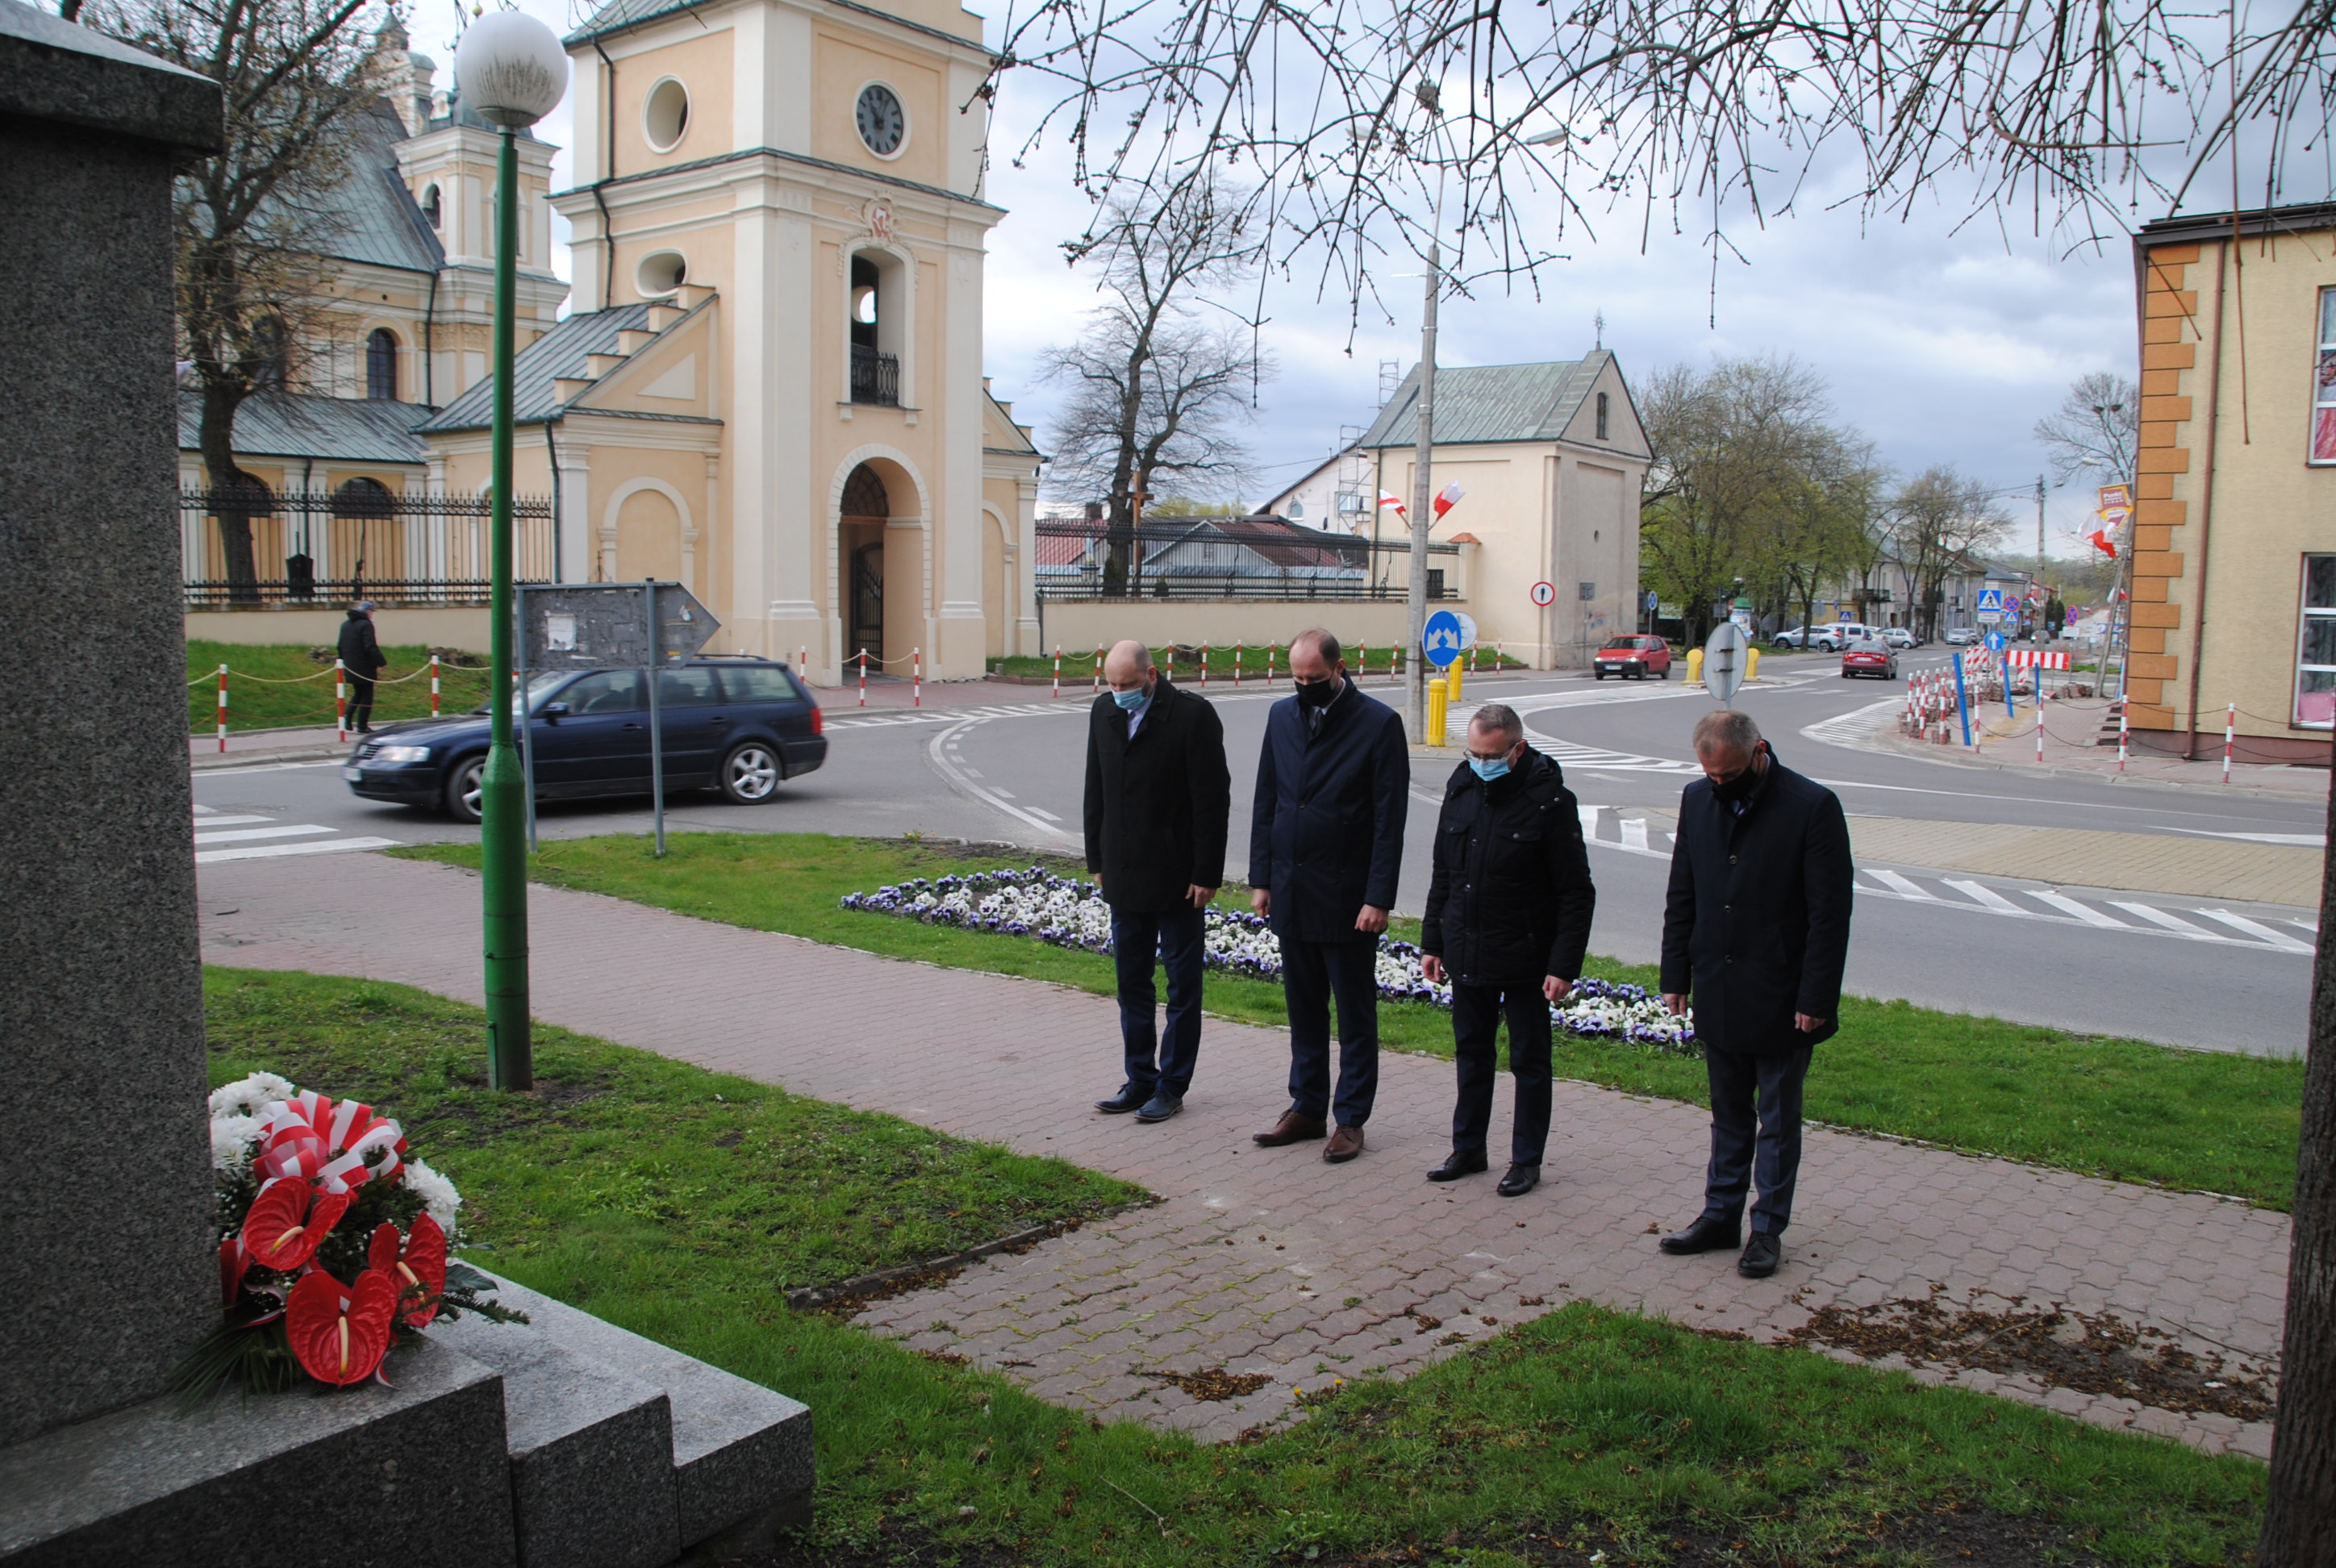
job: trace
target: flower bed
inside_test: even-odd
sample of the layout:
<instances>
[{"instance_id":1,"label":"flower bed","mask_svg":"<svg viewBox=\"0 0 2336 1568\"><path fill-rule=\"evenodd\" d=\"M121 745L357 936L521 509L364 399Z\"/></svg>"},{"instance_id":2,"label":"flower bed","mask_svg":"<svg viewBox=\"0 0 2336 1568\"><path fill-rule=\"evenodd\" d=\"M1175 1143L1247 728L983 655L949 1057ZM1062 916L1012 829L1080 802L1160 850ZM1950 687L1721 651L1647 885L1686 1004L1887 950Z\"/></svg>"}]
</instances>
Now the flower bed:
<instances>
[{"instance_id":1,"label":"flower bed","mask_svg":"<svg viewBox=\"0 0 2336 1568\"><path fill-rule=\"evenodd\" d=\"M912 881L842 897L843 908L915 920L923 923L1035 939L1055 945L1106 954L1112 951L1110 911L1095 886L1032 867ZM1562 1003L1552 1007L1552 1022L1563 1033L1587 1037L1621 1040L1668 1054L1697 1056L1691 1017L1672 1018L1659 997L1635 985L1582 978ZM1278 940L1264 919L1252 913L1210 909L1206 913L1204 960L1208 967L1257 979L1279 979L1282 971ZM1382 936L1376 967L1380 996L1450 1007L1450 987L1426 979L1416 945Z\"/></svg>"}]
</instances>

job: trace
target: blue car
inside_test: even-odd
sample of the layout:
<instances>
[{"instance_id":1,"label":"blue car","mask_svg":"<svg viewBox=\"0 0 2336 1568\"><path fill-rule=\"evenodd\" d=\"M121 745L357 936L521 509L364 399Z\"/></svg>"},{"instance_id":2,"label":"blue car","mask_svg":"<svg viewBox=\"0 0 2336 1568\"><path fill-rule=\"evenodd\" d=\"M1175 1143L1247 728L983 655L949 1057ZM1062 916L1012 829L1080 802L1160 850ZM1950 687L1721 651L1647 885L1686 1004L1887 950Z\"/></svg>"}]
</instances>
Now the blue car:
<instances>
[{"instance_id":1,"label":"blue car","mask_svg":"<svg viewBox=\"0 0 2336 1568\"><path fill-rule=\"evenodd\" d=\"M715 786L734 802L751 803L771 799L783 780L817 770L828 753L822 712L808 689L785 664L754 659L707 659L657 670L665 788L669 792ZM530 680L527 699L538 800L646 794L652 788L647 670L547 672ZM462 821L479 822L481 781L491 737L488 710L482 706L466 715L388 726L363 739L343 767L343 777L359 797L444 811Z\"/></svg>"}]
</instances>

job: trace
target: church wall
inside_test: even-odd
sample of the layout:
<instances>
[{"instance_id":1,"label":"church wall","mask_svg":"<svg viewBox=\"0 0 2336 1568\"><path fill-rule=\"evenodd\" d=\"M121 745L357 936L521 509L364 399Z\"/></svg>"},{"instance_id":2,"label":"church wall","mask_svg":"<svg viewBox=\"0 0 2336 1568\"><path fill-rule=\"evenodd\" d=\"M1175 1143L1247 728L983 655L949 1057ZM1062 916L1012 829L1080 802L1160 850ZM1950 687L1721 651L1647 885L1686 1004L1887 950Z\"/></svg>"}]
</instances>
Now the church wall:
<instances>
[{"instance_id":1,"label":"church wall","mask_svg":"<svg viewBox=\"0 0 2336 1568\"><path fill-rule=\"evenodd\" d=\"M944 186L949 177L948 149L955 106L945 102L945 75L936 57L914 58L924 51L891 45L880 53L866 42L823 25L814 28L813 108L811 155L847 165L868 168L930 186ZM878 159L861 141L856 131L856 102L864 87L880 81L892 89L904 109L908 131L896 157Z\"/></svg>"},{"instance_id":2,"label":"church wall","mask_svg":"<svg viewBox=\"0 0 2336 1568\"><path fill-rule=\"evenodd\" d=\"M731 151L735 88L732 62L737 40L730 28L715 23L711 31L694 28L687 34L632 51L608 50L616 63L615 122L618 174L631 174L716 156ZM667 75L680 81L688 94L687 122L678 141L661 150L648 137L644 111L652 89ZM594 70L604 72L597 54L585 54ZM602 122L603 156L607 131Z\"/></svg>"}]
</instances>

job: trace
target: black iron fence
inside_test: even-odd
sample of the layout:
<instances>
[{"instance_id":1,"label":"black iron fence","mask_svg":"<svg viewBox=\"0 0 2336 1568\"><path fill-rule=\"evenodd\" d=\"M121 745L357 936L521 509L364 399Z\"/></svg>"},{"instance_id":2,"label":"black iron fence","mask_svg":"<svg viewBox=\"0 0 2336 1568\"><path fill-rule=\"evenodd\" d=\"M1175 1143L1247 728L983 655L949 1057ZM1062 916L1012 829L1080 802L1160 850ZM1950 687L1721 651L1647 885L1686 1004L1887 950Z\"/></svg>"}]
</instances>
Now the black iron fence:
<instances>
[{"instance_id":1,"label":"black iron fence","mask_svg":"<svg viewBox=\"0 0 2336 1568\"><path fill-rule=\"evenodd\" d=\"M1139 590L1110 588L1099 573L1083 572L1076 578L1041 575L1037 584L1037 597L1048 602L1075 602L1134 599L1173 602L1215 601L1319 601L1329 602L1404 601L1408 592L1405 584L1326 578L1145 576ZM1442 571L1430 570L1426 598L1432 601L1446 599Z\"/></svg>"},{"instance_id":2,"label":"black iron fence","mask_svg":"<svg viewBox=\"0 0 2336 1568\"><path fill-rule=\"evenodd\" d=\"M264 604L335 603L366 598L389 604L484 605L491 599L490 500L485 496L396 493L362 479L331 492L191 490L181 492L180 508L185 603L190 608L226 608ZM514 577L520 581L550 581L556 579L558 519L551 497L513 497Z\"/></svg>"},{"instance_id":3,"label":"black iron fence","mask_svg":"<svg viewBox=\"0 0 2336 1568\"><path fill-rule=\"evenodd\" d=\"M855 344L852 350L850 400L853 403L897 407L900 400L899 357Z\"/></svg>"},{"instance_id":4,"label":"black iron fence","mask_svg":"<svg viewBox=\"0 0 2336 1568\"><path fill-rule=\"evenodd\" d=\"M1386 539L1311 529L1276 516L1209 517L1152 514L1137 525L1115 528L1100 517L1040 520L1036 525L1038 556L1037 584L1039 597L1060 601L1141 599L1165 600L1371 601L1406 599L1410 543L1407 531ZM1436 541L1427 549L1443 565L1426 570L1427 598L1445 599L1446 567L1460 547Z\"/></svg>"}]
</instances>

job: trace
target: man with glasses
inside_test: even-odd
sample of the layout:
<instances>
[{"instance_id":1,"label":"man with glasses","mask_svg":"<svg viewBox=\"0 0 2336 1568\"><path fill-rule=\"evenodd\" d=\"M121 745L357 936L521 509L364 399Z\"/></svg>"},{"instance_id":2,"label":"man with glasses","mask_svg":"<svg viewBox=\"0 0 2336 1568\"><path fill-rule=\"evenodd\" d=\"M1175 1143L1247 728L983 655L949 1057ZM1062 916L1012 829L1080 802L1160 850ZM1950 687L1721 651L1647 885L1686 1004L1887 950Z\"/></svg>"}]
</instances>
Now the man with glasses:
<instances>
[{"instance_id":1,"label":"man with glasses","mask_svg":"<svg viewBox=\"0 0 2336 1568\"><path fill-rule=\"evenodd\" d=\"M1704 1213L1686 1229L1660 1239L1660 1251L1676 1256L1743 1246L1737 1271L1747 1278L1765 1278L1780 1265L1780 1237L1789 1222L1800 1154L1803 1086L1814 1047L1836 1032L1850 924L1854 869L1844 813L1834 793L1782 765L1749 716L1722 709L1704 716L1694 727L1694 745L1704 775L1683 791L1668 892L1660 972L1664 1001L1676 1017L1694 1006L1696 1036L1706 1058L1713 1122ZM1748 1243L1739 1234L1748 1183L1757 1187Z\"/></svg>"},{"instance_id":2,"label":"man with glasses","mask_svg":"<svg viewBox=\"0 0 2336 1568\"><path fill-rule=\"evenodd\" d=\"M1326 631L1314 628L1291 639L1289 664L1296 693L1270 710L1254 794L1249 879L1253 908L1270 921L1280 940L1291 1043L1290 1107L1254 1142L1268 1148L1329 1136L1322 1158L1336 1164L1360 1154L1377 1078L1377 949L1396 897L1409 785L1408 754L1400 716L1356 687L1344 670L1339 642ZM1339 1061L1334 1101L1329 1062L1330 1003L1336 997Z\"/></svg>"},{"instance_id":3,"label":"man with glasses","mask_svg":"<svg viewBox=\"0 0 2336 1568\"><path fill-rule=\"evenodd\" d=\"M1200 1035L1206 910L1222 881L1230 816L1230 778L1220 717L1207 700L1173 686L1154 666L1149 647L1124 640L1109 650L1103 671L1110 689L1095 698L1091 711L1084 809L1086 862L1111 910L1125 1074L1121 1090L1095 1105L1106 1115L1133 1112L1140 1124L1162 1123L1180 1113L1195 1068ZM1155 959L1167 969L1168 998L1164 1033L1156 1029Z\"/></svg>"},{"instance_id":4,"label":"man with glasses","mask_svg":"<svg viewBox=\"0 0 2336 1568\"><path fill-rule=\"evenodd\" d=\"M1449 777L1441 811L1421 940L1426 979L1451 983L1458 1092L1449 1157L1428 1173L1429 1181L1448 1182L1488 1170L1487 1135L1494 1098L1497 1035L1505 1015L1515 1101L1509 1168L1495 1188L1501 1196L1523 1196L1538 1183L1552 1110L1552 1006L1567 996L1581 973L1596 900L1575 801L1555 760L1531 748L1514 708L1491 703L1476 710L1466 733L1467 759Z\"/></svg>"}]
</instances>

